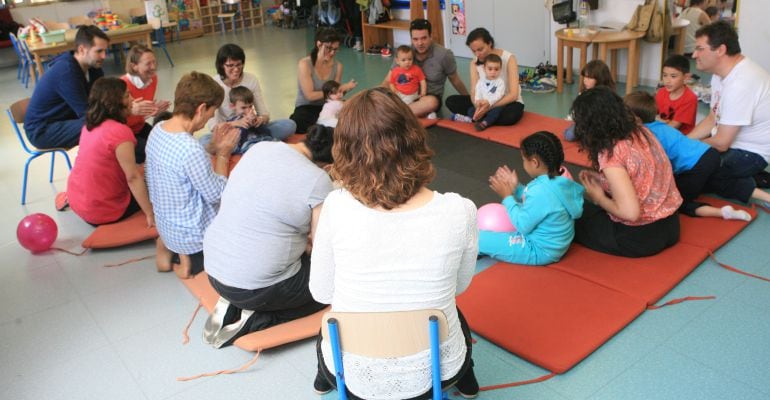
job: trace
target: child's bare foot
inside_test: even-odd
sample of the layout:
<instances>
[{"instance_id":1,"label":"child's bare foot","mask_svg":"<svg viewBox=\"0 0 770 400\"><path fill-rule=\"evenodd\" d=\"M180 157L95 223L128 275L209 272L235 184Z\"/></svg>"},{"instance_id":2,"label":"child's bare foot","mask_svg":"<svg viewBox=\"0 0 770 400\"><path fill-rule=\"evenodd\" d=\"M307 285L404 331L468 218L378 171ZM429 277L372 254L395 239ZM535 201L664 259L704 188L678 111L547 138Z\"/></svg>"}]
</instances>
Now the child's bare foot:
<instances>
[{"instance_id":1,"label":"child's bare foot","mask_svg":"<svg viewBox=\"0 0 770 400\"><path fill-rule=\"evenodd\" d=\"M175 274L181 279L188 279L192 277L191 270L191 261L188 255L179 254L180 264L174 264L173 267Z\"/></svg>"},{"instance_id":2,"label":"child's bare foot","mask_svg":"<svg viewBox=\"0 0 770 400\"><path fill-rule=\"evenodd\" d=\"M160 237L156 241L156 266L158 272L169 272L172 270L171 259L172 255L171 251L166 248L163 242Z\"/></svg>"}]
</instances>

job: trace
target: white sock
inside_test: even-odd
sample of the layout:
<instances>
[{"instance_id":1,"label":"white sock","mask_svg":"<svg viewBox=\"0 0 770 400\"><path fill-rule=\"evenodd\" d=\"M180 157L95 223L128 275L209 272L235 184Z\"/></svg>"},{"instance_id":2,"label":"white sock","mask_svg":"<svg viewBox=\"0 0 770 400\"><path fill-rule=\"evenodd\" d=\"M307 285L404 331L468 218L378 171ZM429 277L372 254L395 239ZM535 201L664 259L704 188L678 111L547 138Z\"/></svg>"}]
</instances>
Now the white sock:
<instances>
[{"instance_id":1,"label":"white sock","mask_svg":"<svg viewBox=\"0 0 770 400\"><path fill-rule=\"evenodd\" d=\"M743 210L737 210L728 205L721 208L722 217L726 220L738 220L751 221L752 217L749 213Z\"/></svg>"}]
</instances>

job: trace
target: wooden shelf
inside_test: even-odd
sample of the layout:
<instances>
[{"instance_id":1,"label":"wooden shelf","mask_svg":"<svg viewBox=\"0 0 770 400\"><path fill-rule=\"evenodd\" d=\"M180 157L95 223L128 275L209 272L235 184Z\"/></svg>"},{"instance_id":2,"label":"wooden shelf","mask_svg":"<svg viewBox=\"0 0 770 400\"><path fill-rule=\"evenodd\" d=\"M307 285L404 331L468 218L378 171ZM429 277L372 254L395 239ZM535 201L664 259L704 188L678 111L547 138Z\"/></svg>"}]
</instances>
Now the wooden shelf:
<instances>
[{"instance_id":1,"label":"wooden shelf","mask_svg":"<svg viewBox=\"0 0 770 400\"><path fill-rule=\"evenodd\" d=\"M204 6L199 6L203 30L205 34L216 33L220 31L219 19L216 16L221 13L223 9L234 10L234 6L225 4L218 1L209 1L208 5ZM241 9L243 14L242 19L238 16L235 17L236 24L236 28L240 30L246 28L246 29L263 25L264 23L261 3L255 6L252 0L241 0ZM231 28L231 22L227 19L225 28L229 31Z\"/></svg>"},{"instance_id":2,"label":"wooden shelf","mask_svg":"<svg viewBox=\"0 0 770 400\"><path fill-rule=\"evenodd\" d=\"M393 35L393 30L408 30L410 25L410 21L419 18L425 18L422 0L410 0L410 20L393 20L378 24L367 24L366 12L361 12L363 45L365 51L374 45L383 45L387 44L392 47L394 46ZM438 0L428 0L427 5L428 6L427 19L431 22L432 28L432 36L435 43L443 45L443 24L441 18L441 13Z\"/></svg>"},{"instance_id":3,"label":"wooden shelf","mask_svg":"<svg viewBox=\"0 0 770 400\"><path fill-rule=\"evenodd\" d=\"M381 46L387 44L393 48L393 30L409 30L410 21L404 20L393 20L378 24L373 25L366 23L365 13L362 13L362 26L363 46L364 50L368 49L374 45L379 45Z\"/></svg>"}]
</instances>

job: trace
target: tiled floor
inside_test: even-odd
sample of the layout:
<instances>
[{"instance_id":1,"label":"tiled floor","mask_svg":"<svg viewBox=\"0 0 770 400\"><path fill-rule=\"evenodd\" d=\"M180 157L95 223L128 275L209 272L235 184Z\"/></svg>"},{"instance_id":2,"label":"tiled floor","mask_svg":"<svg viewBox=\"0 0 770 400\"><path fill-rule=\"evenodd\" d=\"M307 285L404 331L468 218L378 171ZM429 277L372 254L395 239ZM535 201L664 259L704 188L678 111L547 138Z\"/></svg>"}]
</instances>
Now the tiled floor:
<instances>
[{"instance_id":1,"label":"tiled floor","mask_svg":"<svg viewBox=\"0 0 770 400\"><path fill-rule=\"evenodd\" d=\"M33 162L27 206L19 206L21 173L24 157L3 113L0 140L0 225L0 329L0 398L21 400L54 399L315 399L311 386L315 370L314 346L311 340L264 352L255 366L244 373L179 383L175 378L242 365L253 355L234 348L215 350L201 343L202 316L193 323L191 343L183 346L181 332L196 303L173 274L157 274L151 261L107 269L101 265L153 253L151 243L116 250L93 252L77 257L62 253L29 254L17 244L13 230L22 216L39 211L53 216L60 227L57 246L74 249L92 229L70 212L55 212L53 195L66 187L65 170L60 163L53 184L46 183L47 160ZM716 295L716 300L687 303L645 313L572 370L547 382L483 393L482 399L770 399L770 284L724 270L707 260L667 296ZM228 36L212 36L168 45L177 67L172 69L160 54L159 98L171 99L175 82L188 70L212 72L215 52L224 41L235 41L247 50L247 70L258 75L273 117L286 117L291 111L296 90L295 63L309 49L308 32L267 27ZM435 186L441 190L452 189L481 202L495 199L472 173L464 173L464 165L476 173L490 166L473 158L501 159L517 153L495 145L475 143L469 153L465 137L436 136L438 173ZM721 260L770 277L770 247L765 246L770 220L763 212L753 224L716 254ZM481 385L530 379L547 373L481 339L473 351ZM356 78L364 88L380 82L391 61L343 49L339 55L345 66L345 79ZM563 94L524 94L528 110L559 117L565 116L575 92L574 84ZM0 68L0 108L5 109L11 102L31 94L16 81L16 68ZM461 75L467 81L468 60L459 60ZM108 59L107 74L119 74L121 70ZM492 264L487 258L478 262L479 271Z\"/></svg>"}]
</instances>

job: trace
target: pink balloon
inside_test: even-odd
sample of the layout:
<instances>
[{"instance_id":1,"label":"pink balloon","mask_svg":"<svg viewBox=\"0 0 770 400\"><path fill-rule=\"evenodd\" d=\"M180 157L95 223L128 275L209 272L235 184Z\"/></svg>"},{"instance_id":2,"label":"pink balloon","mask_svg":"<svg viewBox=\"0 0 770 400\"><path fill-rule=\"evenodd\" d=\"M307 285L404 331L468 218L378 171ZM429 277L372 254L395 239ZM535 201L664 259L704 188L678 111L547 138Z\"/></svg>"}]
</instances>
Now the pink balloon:
<instances>
[{"instance_id":1,"label":"pink balloon","mask_svg":"<svg viewBox=\"0 0 770 400\"><path fill-rule=\"evenodd\" d=\"M17 238L20 244L31 252L36 253L48 250L57 238L58 228L54 220L46 214L40 213L36 213L24 217L17 226Z\"/></svg>"},{"instance_id":2,"label":"pink balloon","mask_svg":"<svg viewBox=\"0 0 770 400\"><path fill-rule=\"evenodd\" d=\"M501 203L489 203L479 208L477 214L477 223L479 230L484 230L498 232L515 232L516 228L512 225L506 209Z\"/></svg>"}]
</instances>

